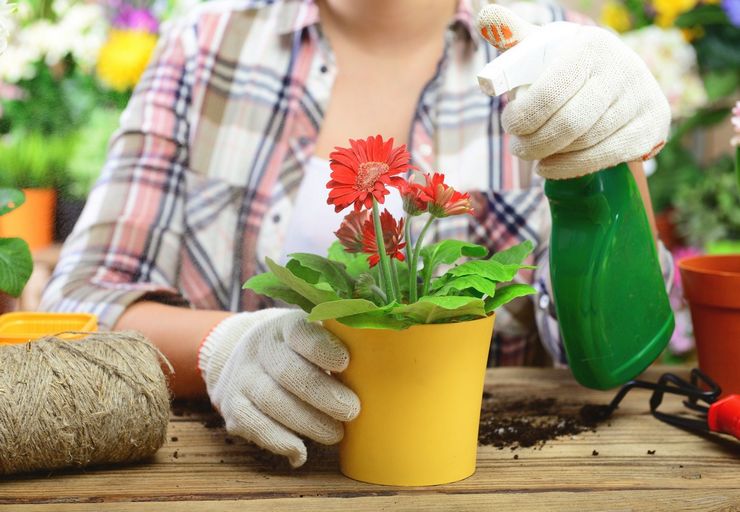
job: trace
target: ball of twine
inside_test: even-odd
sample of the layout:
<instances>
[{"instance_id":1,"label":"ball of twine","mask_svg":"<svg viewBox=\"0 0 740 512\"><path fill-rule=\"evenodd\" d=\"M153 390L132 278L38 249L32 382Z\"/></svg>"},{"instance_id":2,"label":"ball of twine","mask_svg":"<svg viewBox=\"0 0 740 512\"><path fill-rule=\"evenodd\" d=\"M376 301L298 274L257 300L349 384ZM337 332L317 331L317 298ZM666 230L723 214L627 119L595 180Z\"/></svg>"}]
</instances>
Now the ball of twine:
<instances>
[{"instance_id":1,"label":"ball of twine","mask_svg":"<svg viewBox=\"0 0 740 512\"><path fill-rule=\"evenodd\" d=\"M111 333L95 333L81 340L73 341L50 337L19 345L0 345L0 475L75 467L132 462L150 457L165 443L169 412L169 393L160 362L164 357L145 337L132 331Z\"/></svg>"}]
</instances>

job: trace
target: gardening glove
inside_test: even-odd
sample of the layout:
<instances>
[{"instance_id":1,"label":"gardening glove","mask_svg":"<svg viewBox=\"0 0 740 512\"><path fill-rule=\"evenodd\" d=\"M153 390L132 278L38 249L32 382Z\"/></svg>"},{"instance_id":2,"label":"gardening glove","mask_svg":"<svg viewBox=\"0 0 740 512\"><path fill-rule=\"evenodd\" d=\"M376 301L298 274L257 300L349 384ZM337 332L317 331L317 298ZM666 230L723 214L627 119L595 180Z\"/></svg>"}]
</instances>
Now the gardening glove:
<instances>
[{"instance_id":1,"label":"gardening glove","mask_svg":"<svg viewBox=\"0 0 740 512\"><path fill-rule=\"evenodd\" d=\"M318 324L306 322L306 313L298 310L273 308L254 312L241 313L222 320L205 339L199 352L198 365L206 384L209 397L224 418L227 432L244 438L274 453L286 456L293 468L305 464L308 454L299 434L326 445L335 444L343 438L343 421L350 421L358 415L360 408L359 399L352 391L327 373L344 371L349 361L349 353L339 340Z\"/></svg>"},{"instance_id":2,"label":"gardening glove","mask_svg":"<svg viewBox=\"0 0 740 512\"><path fill-rule=\"evenodd\" d=\"M613 33L601 28L557 21L540 27L528 23L507 9L497 5L488 5L481 10L478 17L478 27L485 38L498 49L505 52L489 64L480 74L481 88L488 94L501 94L493 90L529 72L535 67L542 70L527 89L519 91L514 99L507 104L502 115L502 126L511 136L510 151L522 160L539 160L538 173L547 179L567 179L591 173L621 163L651 158L663 147L667 136L670 120L669 104L644 62ZM548 50L542 53L543 44Z\"/></svg>"}]
</instances>

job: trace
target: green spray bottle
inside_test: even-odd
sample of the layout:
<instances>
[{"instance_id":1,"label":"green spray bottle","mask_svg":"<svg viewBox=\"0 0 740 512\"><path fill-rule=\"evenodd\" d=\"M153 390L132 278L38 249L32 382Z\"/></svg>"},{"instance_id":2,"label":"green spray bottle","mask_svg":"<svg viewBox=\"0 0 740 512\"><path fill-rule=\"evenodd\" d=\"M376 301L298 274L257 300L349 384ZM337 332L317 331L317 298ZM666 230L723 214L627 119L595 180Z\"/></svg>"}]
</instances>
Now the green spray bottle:
<instances>
[{"instance_id":1,"label":"green spray bottle","mask_svg":"<svg viewBox=\"0 0 740 512\"><path fill-rule=\"evenodd\" d=\"M545 193L549 201L552 220L550 248L550 267L552 291L563 343L571 370L578 382L589 388L608 389L622 385L644 371L662 352L673 333L674 319L663 279L654 238L640 193L628 165L623 164L575 178L545 181ZM500 33L485 32L497 28L487 20L479 25L484 35L502 50L518 44L517 52L505 52L485 67L478 76L480 87L487 94L496 96L532 83L551 59L558 58L558 45L570 34L566 23L552 23L546 31L534 28L503 7L488 6L496 10L492 15L507 21L499 25ZM516 23L518 41L506 40Z\"/></svg>"}]
</instances>

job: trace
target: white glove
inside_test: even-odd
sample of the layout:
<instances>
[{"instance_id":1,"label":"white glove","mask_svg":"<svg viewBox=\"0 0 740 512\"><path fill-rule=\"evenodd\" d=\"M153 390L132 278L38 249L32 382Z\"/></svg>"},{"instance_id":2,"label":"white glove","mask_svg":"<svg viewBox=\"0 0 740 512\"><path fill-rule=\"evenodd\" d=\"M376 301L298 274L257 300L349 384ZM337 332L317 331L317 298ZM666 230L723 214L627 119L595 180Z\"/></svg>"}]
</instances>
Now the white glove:
<instances>
[{"instance_id":1,"label":"white glove","mask_svg":"<svg viewBox=\"0 0 740 512\"><path fill-rule=\"evenodd\" d=\"M512 135L510 151L523 160L540 160L538 173L548 179L565 179L583 175L624 162L648 159L655 155L665 143L670 123L670 108L667 100L642 59L609 31L596 27L559 22L539 27L529 24L504 7L490 4L481 10L478 17L479 29L489 42L505 53L507 65L516 73L516 66L541 65L531 59L531 46L517 43L531 36L533 41L543 36L556 56L545 61L543 71L526 90L520 92L504 109L502 119L503 130Z\"/></svg>"},{"instance_id":2,"label":"white glove","mask_svg":"<svg viewBox=\"0 0 740 512\"><path fill-rule=\"evenodd\" d=\"M255 312L241 313L228 318L218 324L206 338L199 353L198 366L206 383L209 396L224 418L227 432L244 438L274 453L286 456L293 467L300 467L307 459L306 446L297 433L326 445L338 443L343 437L343 421L353 420L360 411L359 399L352 391L327 373L344 371L349 361L349 353L340 341L318 324L306 322L306 313L298 310L273 308Z\"/></svg>"}]
</instances>

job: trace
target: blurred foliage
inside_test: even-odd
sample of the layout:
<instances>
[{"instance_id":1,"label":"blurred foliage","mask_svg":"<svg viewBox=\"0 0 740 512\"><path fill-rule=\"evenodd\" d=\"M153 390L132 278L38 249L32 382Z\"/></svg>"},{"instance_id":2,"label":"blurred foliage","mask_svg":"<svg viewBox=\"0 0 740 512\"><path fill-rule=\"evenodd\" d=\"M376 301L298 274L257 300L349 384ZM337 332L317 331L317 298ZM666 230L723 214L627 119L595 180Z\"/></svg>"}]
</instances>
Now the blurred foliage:
<instances>
[{"instance_id":1,"label":"blurred foliage","mask_svg":"<svg viewBox=\"0 0 740 512\"><path fill-rule=\"evenodd\" d=\"M730 155L724 155L703 169L699 179L678 185L675 201L677 228L691 246L703 247L712 242L719 240L740 240L740 190L737 185L734 160Z\"/></svg>"},{"instance_id":2,"label":"blurred foliage","mask_svg":"<svg viewBox=\"0 0 740 512\"><path fill-rule=\"evenodd\" d=\"M110 108L123 109L129 98L129 94L106 89L99 84L94 76L77 71L69 58L63 61L68 70L48 68L42 61L36 64L37 72L33 79L20 81L16 84L24 93L23 98L5 99L2 104L3 114L0 120L0 134L5 134L15 131L45 135L63 135L72 133L87 123L94 111L101 108Z\"/></svg>"},{"instance_id":3,"label":"blurred foliage","mask_svg":"<svg viewBox=\"0 0 740 512\"><path fill-rule=\"evenodd\" d=\"M68 196L80 199L85 198L88 194L99 174L106 160L109 139L118 126L120 111L116 109L103 109L95 109L87 123L80 128L75 146L71 153L68 165L68 175L67 186L62 192Z\"/></svg>"},{"instance_id":4,"label":"blurred foliage","mask_svg":"<svg viewBox=\"0 0 740 512\"><path fill-rule=\"evenodd\" d=\"M59 188L65 180L65 172L70 154L70 149L75 143L75 135L44 135L34 132L26 134L18 133L3 137L0 142L0 187L15 188Z\"/></svg>"}]
</instances>

